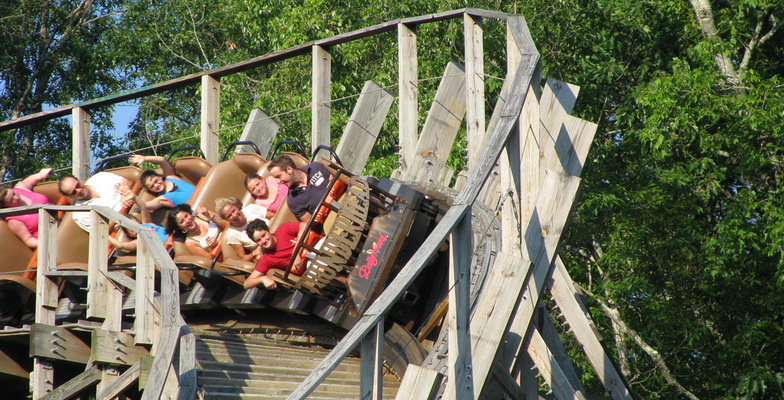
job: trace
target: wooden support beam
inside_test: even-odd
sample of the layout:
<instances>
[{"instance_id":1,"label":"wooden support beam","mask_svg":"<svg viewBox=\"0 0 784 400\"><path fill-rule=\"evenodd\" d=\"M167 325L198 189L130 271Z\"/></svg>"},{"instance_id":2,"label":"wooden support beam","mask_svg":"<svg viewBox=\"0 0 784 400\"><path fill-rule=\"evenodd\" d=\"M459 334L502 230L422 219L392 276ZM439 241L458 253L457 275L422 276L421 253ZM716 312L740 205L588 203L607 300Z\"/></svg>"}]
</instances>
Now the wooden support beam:
<instances>
[{"instance_id":1,"label":"wooden support beam","mask_svg":"<svg viewBox=\"0 0 784 400\"><path fill-rule=\"evenodd\" d=\"M386 314L386 313L416 278L430 258L436 253L459 220L467 210L469 206L457 204L452 206L399 273L381 294L370 306L356 324L295 390L289 395L288 399L304 399L313 391L323 378L336 368L342 359L346 357Z\"/></svg>"},{"instance_id":2,"label":"wooden support beam","mask_svg":"<svg viewBox=\"0 0 784 400\"><path fill-rule=\"evenodd\" d=\"M74 107L72 111L72 174L82 180L86 179L90 176L91 170L90 164L91 160L90 151L90 136L91 116L86 110L80 107Z\"/></svg>"},{"instance_id":3,"label":"wooden support beam","mask_svg":"<svg viewBox=\"0 0 784 400\"><path fill-rule=\"evenodd\" d=\"M146 347L140 346L134 344L134 336L130 334L121 332L98 329L92 331L91 344L91 357L94 362L113 365L132 365L136 363L143 357L147 356L149 352Z\"/></svg>"},{"instance_id":4,"label":"wooden support beam","mask_svg":"<svg viewBox=\"0 0 784 400\"><path fill-rule=\"evenodd\" d=\"M134 291L135 295L135 315L134 325L136 333L134 339L136 344L152 344L154 339L154 320L159 316L154 306L154 283L155 267L151 252L147 248L148 244L139 240L137 248L136 287Z\"/></svg>"},{"instance_id":5,"label":"wooden support beam","mask_svg":"<svg viewBox=\"0 0 784 400\"><path fill-rule=\"evenodd\" d=\"M63 361L85 364L89 361L91 348L75 335L66 329L58 326L38 323L34 323L31 328L30 345L30 352L31 356L45 358L50 360Z\"/></svg>"},{"instance_id":6,"label":"wooden support beam","mask_svg":"<svg viewBox=\"0 0 784 400\"><path fill-rule=\"evenodd\" d=\"M318 45L314 45L312 51L312 126L311 151L313 151L320 145L330 145L331 97L331 55L326 48Z\"/></svg>"},{"instance_id":7,"label":"wooden support beam","mask_svg":"<svg viewBox=\"0 0 784 400\"><path fill-rule=\"evenodd\" d=\"M100 373L98 370L90 368L70 380L56 389L39 398L42 400L63 400L70 399L100 381Z\"/></svg>"},{"instance_id":8,"label":"wooden support beam","mask_svg":"<svg viewBox=\"0 0 784 400\"><path fill-rule=\"evenodd\" d=\"M510 375L508 370L497 362L493 364L492 371L492 377L499 385L502 390L510 397L515 400L521 400L525 399L525 392L517 382Z\"/></svg>"},{"instance_id":9,"label":"wooden support beam","mask_svg":"<svg viewBox=\"0 0 784 400\"><path fill-rule=\"evenodd\" d=\"M250 113L240 138L241 141L250 141L256 144L262 156L266 158L270 152L272 144L279 130L279 126L277 122L270 117L263 111L255 107ZM239 145L235 152L252 152L251 146Z\"/></svg>"},{"instance_id":10,"label":"wooden support beam","mask_svg":"<svg viewBox=\"0 0 784 400\"><path fill-rule=\"evenodd\" d=\"M472 400L474 396L474 385L472 375L472 362L470 330L470 290L472 238L472 229L471 212L466 212L451 234L450 246L449 293L448 291L449 306L447 310L446 324L448 331L448 377L447 382L448 390L456 394L456 400Z\"/></svg>"},{"instance_id":11,"label":"wooden support beam","mask_svg":"<svg viewBox=\"0 0 784 400\"><path fill-rule=\"evenodd\" d=\"M555 258L553 275L549 283L552 296L564 317L569 324L572 332L582 347L591 364L596 372L598 378L613 399L632 400L631 392L626 383L605 351L601 343L587 309L578 299L580 298L568 273L560 258Z\"/></svg>"},{"instance_id":12,"label":"wooden support beam","mask_svg":"<svg viewBox=\"0 0 784 400\"><path fill-rule=\"evenodd\" d=\"M36 278L36 302L35 323L53 326L55 322L55 315L58 302L58 285L45 274L56 270L58 220L43 207L39 212L39 229L38 262ZM34 357L33 371L30 376L30 385L33 399L40 398L53 389L54 374L51 362L41 357Z\"/></svg>"},{"instance_id":13,"label":"wooden support beam","mask_svg":"<svg viewBox=\"0 0 784 400\"><path fill-rule=\"evenodd\" d=\"M25 379L29 379L29 372L25 369L14 359L4 352L0 350L0 375L13 376Z\"/></svg>"},{"instance_id":14,"label":"wooden support beam","mask_svg":"<svg viewBox=\"0 0 784 400\"><path fill-rule=\"evenodd\" d=\"M412 165L416 151L416 144L418 140L418 71L416 27L400 23L397 30L398 36L398 103L399 119L400 171L405 174Z\"/></svg>"},{"instance_id":15,"label":"wooden support beam","mask_svg":"<svg viewBox=\"0 0 784 400\"><path fill-rule=\"evenodd\" d=\"M112 285L107 276L108 270L108 254L107 250L108 246L109 226L109 222L100 214L94 210L89 212L91 217L89 240L89 246L87 286L88 286L87 297L87 310L86 314L87 318L98 318L102 319L113 313L115 310L109 308L109 295Z\"/></svg>"},{"instance_id":16,"label":"wooden support beam","mask_svg":"<svg viewBox=\"0 0 784 400\"><path fill-rule=\"evenodd\" d=\"M126 390L134 383L138 381L140 375L141 361L139 361L125 371L109 385L97 393L96 398L99 400L109 400L114 399L119 396L122 392Z\"/></svg>"},{"instance_id":17,"label":"wooden support beam","mask_svg":"<svg viewBox=\"0 0 784 400\"><path fill-rule=\"evenodd\" d=\"M382 319L373 330L361 342L360 354L361 358L360 363L360 394L359 399L378 400L382 399L383 387L383 366L384 322Z\"/></svg>"},{"instance_id":18,"label":"wooden support beam","mask_svg":"<svg viewBox=\"0 0 784 400\"><path fill-rule=\"evenodd\" d=\"M142 400L158 399L165 390L171 390L171 387L165 387L169 377L174 353L181 334L181 321L179 311L178 285L179 285L177 268L173 261L168 255L162 245L151 245L155 241L160 242L153 231L148 229L143 229L138 233L140 240L146 241L147 247L156 261L160 272L160 285L162 289L160 300L161 317L159 338L152 350L155 357L152 366L152 373L149 379L147 388L142 395Z\"/></svg>"},{"instance_id":19,"label":"wooden support beam","mask_svg":"<svg viewBox=\"0 0 784 400\"><path fill-rule=\"evenodd\" d=\"M201 149L205 156L205 160L212 165L219 163L219 153L220 105L220 98L221 86L218 79L209 75L205 75L201 77L201 127L200 131Z\"/></svg>"},{"instance_id":20,"label":"wooden support beam","mask_svg":"<svg viewBox=\"0 0 784 400\"><path fill-rule=\"evenodd\" d=\"M468 146L467 151L468 169L472 168L479 153L479 147L486 129L485 118L484 56L482 19L468 14L464 14L464 36L465 58L466 88L466 134Z\"/></svg>"},{"instance_id":21,"label":"wooden support beam","mask_svg":"<svg viewBox=\"0 0 784 400\"><path fill-rule=\"evenodd\" d=\"M338 156L344 164L344 168L355 173L362 173L381 129L394 100L394 96L374 82L368 80L364 86L342 135L336 151Z\"/></svg>"},{"instance_id":22,"label":"wooden support beam","mask_svg":"<svg viewBox=\"0 0 784 400\"><path fill-rule=\"evenodd\" d=\"M567 377L567 374L550 350L538 330L533 329L527 351L530 356L533 360L538 370L540 375L551 389L556 399L561 400L571 399L572 400L587 400L584 391L578 380L577 385Z\"/></svg>"},{"instance_id":23,"label":"wooden support beam","mask_svg":"<svg viewBox=\"0 0 784 400\"><path fill-rule=\"evenodd\" d=\"M196 398L198 386L197 379L196 354L196 348L195 337L182 318L180 317L181 330L180 331L181 336L178 351L179 364L178 368L179 394L178 398L184 400L188 400Z\"/></svg>"},{"instance_id":24,"label":"wooden support beam","mask_svg":"<svg viewBox=\"0 0 784 400\"><path fill-rule=\"evenodd\" d=\"M470 327L471 335L472 368L474 384L473 393L481 393L492 368L497 348L500 344L515 308L515 302L509 300L521 291L529 262L522 259L517 252L510 253L500 252L485 282L482 294L474 308ZM455 398L457 391L448 385L443 398Z\"/></svg>"},{"instance_id":25,"label":"wooden support beam","mask_svg":"<svg viewBox=\"0 0 784 400\"><path fill-rule=\"evenodd\" d=\"M542 339L551 360L558 365L564 376L568 381L570 386L584 392L580 378L562 342L550 316L541 304L534 317L535 328L531 332L536 331ZM542 349L536 350L541 354L545 354Z\"/></svg>"},{"instance_id":26,"label":"wooden support beam","mask_svg":"<svg viewBox=\"0 0 784 400\"><path fill-rule=\"evenodd\" d=\"M440 373L434 370L418 366L413 364L409 364L405 374L401 382L400 388L395 398L397 400L426 400L433 399L437 392L441 384L443 377Z\"/></svg>"},{"instance_id":27,"label":"wooden support beam","mask_svg":"<svg viewBox=\"0 0 784 400\"><path fill-rule=\"evenodd\" d=\"M465 85L465 74L462 66L450 61L445 69L442 78L418 140L414 157L403 179L424 183L448 184L441 180L451 149L464 117L466 108Z\"/></svg>"}]
</instances>

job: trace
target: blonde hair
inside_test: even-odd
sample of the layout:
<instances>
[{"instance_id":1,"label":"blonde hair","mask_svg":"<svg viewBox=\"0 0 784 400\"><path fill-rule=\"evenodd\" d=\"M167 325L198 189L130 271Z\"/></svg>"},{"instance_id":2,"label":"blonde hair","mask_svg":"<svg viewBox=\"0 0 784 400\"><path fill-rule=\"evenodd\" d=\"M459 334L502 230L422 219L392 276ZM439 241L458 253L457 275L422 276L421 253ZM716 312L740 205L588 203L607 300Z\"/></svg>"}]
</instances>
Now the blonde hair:
<instances>
[{"instance_id":1,"label":"blonde hair","mask_svg":"<svg viewBox=\"0 0 784 400\"><path fill-rule=\"evenodd\" d=\"M231 204L235 205L238 209L242 209L242 204L237 198L233 197L223 197L215 199L215 206L214 210L223 218L222 212L223 208L227 205Z\"/></svg>"}]
</instances>

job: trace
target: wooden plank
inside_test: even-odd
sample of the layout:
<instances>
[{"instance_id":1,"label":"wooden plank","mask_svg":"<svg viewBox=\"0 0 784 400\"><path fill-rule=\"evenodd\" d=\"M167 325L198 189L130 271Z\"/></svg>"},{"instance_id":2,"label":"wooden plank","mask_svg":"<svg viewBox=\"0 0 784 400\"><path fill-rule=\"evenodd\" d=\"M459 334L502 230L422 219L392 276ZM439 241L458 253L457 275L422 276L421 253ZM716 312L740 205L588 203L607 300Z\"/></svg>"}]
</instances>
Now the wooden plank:
<instances>
[{"instance_id":1,"label":"wooden plank","mask_svg":"<svg viewBox=\"0 0 784 400\"><path fill-rule=\"evenodd\" d=\"M521 258L519 252L507 253L502 251L498 255L486 281L482 293L474 307L470 326L471 336L471 348L473 367L474 393L481 393L492 368L497 348L500 344L515 308L515 301L510 301L521 291L529 262ZM443 398L453 398L457 395L454 388L447 386Z\"/></svg>"},{"instance_id":2,"label":"wooden plank","mask_svg":"<svg viewBox=\"0 0 784 400\"><path fill-rule=\"evenodd\" d=\"M134 335L122 332L103 330L105 329L96 329L92 331L91 341L92 345L91 350L91 359L98 363L114 365L132 365L136 363L143 357L147 356L149 352L146 347L134 345Z\"/></svg>"},{"instance_id":3,"label":"wooden plank","mask_svg":"<svg viewBox=\"0 0 784 400\"><path fill-rule=\"evenodd\" d=\"M330 89L331 87L331 55L325 46L314 45L312 52L312 101L311 140L311 151L314 151L320 145L330 145L331 97Z\"/></svg>"},{"instance_id":4,"label":"wooden plank","mask_svg":"<svg viewBox=\"0 0 784 400\"><path fill-rule=\"evenodd\" d=\"M134 322L136 334L134 339L136 344L152 344L154 339L154 322L157 315L154 306L154 285L155 267L151 252L147 248L147 243L139 240L137 251L136 281L135 298L135 312L136 316Z\"/></svg>"},{"instance_id":5,"label":"wooden plank","mask_svg":"<svg viewBox=\"0 0 784 400\"><path fill-rule=\"evenodd\" d=\"M416 278L430 259L438 250L449 234L468 208L466 205L454 205L445 214L427 238L394 279L374 302L370 306L354 326L334 348L290 395L287 399L305 399L318 385L359 343L376 325Z\"/></svg>"},{"instance_id":6,"label":"wooden plank","mask_svg":"<svg viewBox=\"0 0 784 400\"><path fill-rule=\"evenodd\" d=\"M561 366L555 359L538 330L533 329L527 352L533 360L539 371L539 375L543 378L546 384L551 388L556 399L563 400L569 399L578 400L586 400L586 397L581 386L574 387L572 382L568 379Z\"/></svg>"},{"instance_id":7,"label":"wooden plank","mask_svg":"<svg viewBox=\"0 0 784 400\"><path fill-rule=\"evenodd\" d=\"M494 363L492 371L492 378L498 383L500 387L511 399L520 400L525 399L525 394L520 385L516 382L505 368L498 363Z\"/></svg>"},{"instance_id":8,"label":"wooden plank","mask_svg":"<svg viewBox=\"0 0 784 400\"><path fill-rule=\"evenodd\" d=\"M115 380L109 385L102 390L98 392L96 398L99 400L110 400L119 396L122 392L126 390L134 383L138 381L140 375L141 361L139 361L126 370Z\"/></svg>"},{"instance_id":9,"label":"wooden plank","mask_svg":"<svg viewBox=\"0 0 784 400\"><path fill-rule=\"evenodd\" d=\"M420 182L436 182L438 177L448 158L457 133L461 126L466 111L465 74L463 67L456 63L450 61L446 67L417 143L412 166L407 172L404 179Z\"/></svg>"},{"instance_id":10,"label":"wooden plank","mask_svg":"<svg viewBox=\"0 0 784 400\"><path fill-rule=\"evenodd\" d=\"M498 158L511 130L517 122L520 111L527 95L527 89L530 85L533 78L539 62L539 53L524 54L520 64L514 74L507 79L511 81L509 88L509 97L504 101L499 101L496 106L500 108L495 124L492 119L488 127L490 134L486 135L482 152L474 169L470 170L467 184L455 199L456 203L461 204L465 202L473 203ZM527 30L522 17L510 17L509 21L515 28L512 32L517 32L521 30Z\"/></svg>"},{"instance_id":11,"label":"wooden plank","mask_svg":"<svg viewBox=\"0 0 784 400\"><path fill-rule=\"evenodd\" d=\"M79 179L83 180L88 178L90 174L90 130L91 116L86 110L80 107L77 107L72 109L72 174Z\"/></svg>"},{"instance_id":12,"label":"wooden plank","mask_svg":"<svg viewBox=\"0 0 784 400\"><path fill-rule=\"evenodd\" d=\"M57 284L45 275L56 270L58 220L43 207L39 212L39 230L38 261L36 279L36 303L35 322L39 324L54 325L58 298L58 291ZM40 357L34 357L33 371L30 377L30 387L34 399L39 398L53 389L54 374L51 362Z\"/></svg>"},{"instance_id":13,"label":"wooden plank","mask_svg":"<svg viewBox=\"0 0 784 400\"><path fill-rule=\"evenodd\" d=\"M443 377L441 374L434 370L418 366L413 364L409 364L405 374L401 382L400 387L395 398L397 400L424 400L434 398Z\"/></svg>"},{"instance_id":14,"label":"wooden plank","mask_svg":"<svg viewBox=\"0 0 784 400\"><path fill-rule=\"evenodd\" d=\"M417 48L417 38L415 28L401 23L398 27L397 33L398 45L398 95L400 162L401 162L399 169L402 175L412 166L416 149L416 144L418 140L418 71Z\"/></svg>"},{"instance_id":15,"label":"wooden plank","mask_svg":"<svg viewBox=\"0 0 784 400\"><path fill-rule=\"evenodd\" d=\"M220 117L220 98L221 86L218 78L208 75L201 76L201 124L200 133L201 149L207 162L215 166L219 161L219 139Z\"/></svg>"},{"instance_id":16,"label":"wooden plank","mask_svg":"<svg viewBox=\"0 0 784 400\"><path fill-rule=\"evenodd\" d=\"M465 67L466 81L466 134L468 146L467 151L468 168L471 169L479 152L479 147L486 129L485 116L484 55L482 19L466 13L463 18L464 24Z\"/></svg>"},{"instance_id":17,"label":"wooden plank","mask_svg":"<svg viewBox=\"0 0 784 400\"><path fill-rule=\"evenodd\" d=\"M85 364L89 361L91 348L75 335L66 329L58 326L38 323L34 323L31 328L30 345L30 355L36 357L41 357L53 360L64 361Z\"/></svg>"},{"instance_id":18,"label":"wooden plank","mask_svg":"<svg viewBox=\"0 0 784 400\"><path fill-rule=\"evenodd\" d=\"M179 383L180 389L178 398L182 400L190 400L196 398L198 386L197 378L196 355L196 348L195 337L181 316L178 321L181 325L180 332L180 345L178 350L179 362Z\"/></svg>"},{"instance_id":19,"label":"wooden plank","mask_svg":"<svg viewBox=\"0 0 784 400\"><path fill-rule=\"evenodd\" d=\"M279 130L279 124L259 108L254 108L250 113L240 138L241 141L250 141L256 144L262 156L267 157L273 142ZM252 152L251 146L239 145L235 152Z\"/></svg>"},{"instance_id":20,"label":"wooden plank","mask_svg":"<svg viewBox=\"0 0 784 400\"><path fill-rule=\"evenodd\" d=\"M89 240L89 246L88 267L87 284L88 288L87 295L87 310L86 314L87 318L106 318L110 313L108 299L110 288L112 286L107 277L108 267L108 250L109 222L100 214L94 210L89 212L91 217Z\"/></svg>"},{"instance_id":21,"label":"wooden plank","mask_svg":"<svg viewBox=\"0 0 784 400\"><path fill-rule=\"evenodd\" d=\"M89 368L62 385L43 396L38 398L42 400L63 400L71 398L95 384L100 380L100 373L97 369Z\"/></svg>"},{"instance_id":22,"label":"wooden plank","mask_svg":"<svg viewBox=\"0 0 784 400\"><path fill-rule=\"evenodd\" d=\"M25 379L29 379L30 375L28 371L26 370L13 359L4 352L0 350L0 375L13 376Z\"/></svg>"},{"instance_id":23,"label":"wooden plank","mask_svg":"<svg viewBox=\"0 0 784 400\"><path fill-rule=\"evenodd\" d=\"M344 168L355 173L362 173L388 113L394 100L394 96L374 82L368 80L364 86L342 135L336 151L337 155L344 164Z\"/></svg>"},{"instance_id":24,"label":"wooden plank","mask_svg":"<svg viewBox=\"0 0 784 400\"><path fill-rule=\"evenodd\" d=\"M554 265L554 273L549 283L551 294L566 320L569 324L572 332L580 344L603 385L613 399L632 399L631 393L624 380L605 351L596 333L587 308L578 300L579 296L574 289L574 285L560 258L556 258Z\"/></svg>"},{"instance_id":25,"label":"wooden plank","mask_svg":"<svg viewBox=\"0 0 784 400\"><path fill-rule=\"evenodd\" d=\"M486 285L473 314L472 325L472 350L474 358L474 380L477 392L481 392L482 387L485 383L497 351L507 333L510 319L517 321L523 326L529 326L533 312L533 308L538 300L547 276L548 268L557 248L560 237L579 186L579 178L548 172L535 211L529 222L521 255L529 259L530 263L520 258L518 267L509 267L510 263L496 264L506 268L500 273L517 275L518 282L509 283L502 279L496 284L494 279ZM495 304L501 301L510 304L509 297L518 299L519 304L513 315L508 304ZM523 280L526 275L529 279Z\"/></svg>"},{"instance_id":26,"label":"wooden plank","mask_svg":"<svg viewBox=\"0 0 784 400\"><path fill-rule=\"evenodd\" d=\"M160 298L161 320L161 328L159 339L153 347L154 358L149 380L142 396L144 400L160 398L161 394L164 390L164 385L167 380L179 336L180 328L177 268L152 230L142 229L139 233L139 238L145 241L148 249L152 254L160 271L161 281L160 285L162 292Z\"/></svg>"},{"instance_id":27,"label":"wooden plank","mask_svg":"<svg viewBox=\"0 0 784 400\"><path fill-rule=\"evenodd\" d=\"M78 104L73 104L59 107L34 114L23 116L13 120L0 122L0 131L8 130L51 119L68 115L76 107L81 107L88 110L152 95L161 92L197 84L203 76L208 75L219 78L309 53L314 44L327 47L391 31L402 24L411 26L462 17L464 13L474 16L484 18L507 19L511 15L481 9L467 8L409 18L392 20L369 27L302 44L215 69L203 71L124 92L86 101Z\"/></svg>"},{"instance_id":28,"label":"wooden plank","mask_svg":"<svg viewBox=\"0 0 784 400\"><path fill-rule=\"evenodd\" d=\"M472 239L472 229L471 212L466 212L451 234L450 247L449 289L448 296L449 303L446 319L446 326L448 330L448 377L447 381L448 391L455 393L457 397L446 397L461 400L474 399L474 385L472 377L472 362L470 328L470 290Z\"/></svg>"},{"instance_id":29,"label":"wooden plank","mask_svg":"<svg viewBox=\"0 0 784 400\"><path fill-rule=\"evenodd\" d=\"M557 154L557 143L561 141L561 149L565 145L571 145L571 141L568 136L563 137L570 132L562 129L565 121L569 116L576 102L576 98L579 93L579 86L571 85L548 78L542 93L540 113L541 125L540 134L538 139L543 152L542 159L543 167L559 171L563 170L559 157L552 157ZM575 176L580 173L570 173Z\"/></svg>"},{"instance_id":30,"label":"wooden plank","mask_svg":"<svg viewBox=\"0 0 784 400\"><path fill-rule=\"evenodd\" d=\"M555 326L543 306L540 306L534 315L535 330L542 338L549 354L548 358L552 359L552 362L557 363L563 375L567 380L572 388L576 388L583 393L586 393L582 387L580 378L564 346L561 341ZM538 350L540 354L545 354L540 350Z\"/></svg>"},{"instance_id":31,"label":"wooden plank","mask_svg":"<svg viewBox=\"0 0 784 400\"><path fill-rule=\"evenodd\" d=\"M372 331L361 342L360 353L361 357L360 362L360 393L359 398L364 399L381 400L383 392L383 374L384 352L383 348L384 340L384 323L383 318Z\"/></svg>"}]
</instances>

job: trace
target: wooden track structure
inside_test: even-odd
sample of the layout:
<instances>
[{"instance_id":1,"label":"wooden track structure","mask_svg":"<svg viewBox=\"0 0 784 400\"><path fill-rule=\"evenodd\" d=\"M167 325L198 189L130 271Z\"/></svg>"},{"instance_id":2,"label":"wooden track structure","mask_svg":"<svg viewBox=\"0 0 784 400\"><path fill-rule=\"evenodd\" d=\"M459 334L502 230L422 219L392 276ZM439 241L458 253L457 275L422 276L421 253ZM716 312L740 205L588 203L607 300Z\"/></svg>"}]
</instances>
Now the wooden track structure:
<instances>
[{"instance_id":1,"label":"wooden track structure","mask_svg":"<svg viewBox=\"0 0 784 400\"><path fill-rule=\"evenodd\" d=\"M244 62L167 81L125 93L66 106L0 123L0 132L70 114L73 118L73 173L82 178L89 174L89 110L189 85L202 86L201 149L212 164L218 160L220 77L297 56L312 55L312 146L330 143L330 115L331 49L338 44L396 30L398 51L398 100L401 164L395 178L440 189L451 183L454 172L445 166L458 130L465 125L468 144L466 171L459 171L453 187L458 192L450 208L412 258L357 323L287 398L306 399L354 349L361 349L360 399L382 399L383 337L385 315L445 242L450 244L448 309L441 335L424 364L407 368L396 399L538 398L538 374L557 399L584 399L588 397L541 300L549 294L612 399L632 399L629 387L604 350L580 296L556 252L579 188L580 177L597 125L570 115L580 88L550 79L541 87L540 57L523 17L474 9L464 9L389 22L265 55ZM127 218L102 207L35 206L5 209L3 215L39 212L40 228L35 324L29 329L34 368L29 378L33 399L72 399L89 388L100 399L114 399L134 384L141 384L141 399L196 398L195 339L179 312L177 268L153 234ZM462 18L465 38L464 65L449 64L420 135L417 123L417 25ZM361 171L392 101L392 96L368 82L341 139L337 154L352 163L347 169ZM89 265L86 271L56 270L58 210L89 210L93 215ZM471 288L472 209L481 203L499 212L502 244L480 287ZM490 20L506 24L507 75L491 116L485 123L483 24ZM106 250L109 220L139 232L141 245L135 279L107 269ZM84 276L89 290L86 321L80 326L57 325L54 314L58 302L55 278ZM55 387L52 361L78 358L85 371ZM243 135L269 148L271 130L257 128L258 111L254 111ZM135 294L133 318L123 315L121 308L131 291ZM82 327L93 333L90 347L71 332ZM473 289L479 294L474 302L469 296Z\"/></svg>"}]
</instances>

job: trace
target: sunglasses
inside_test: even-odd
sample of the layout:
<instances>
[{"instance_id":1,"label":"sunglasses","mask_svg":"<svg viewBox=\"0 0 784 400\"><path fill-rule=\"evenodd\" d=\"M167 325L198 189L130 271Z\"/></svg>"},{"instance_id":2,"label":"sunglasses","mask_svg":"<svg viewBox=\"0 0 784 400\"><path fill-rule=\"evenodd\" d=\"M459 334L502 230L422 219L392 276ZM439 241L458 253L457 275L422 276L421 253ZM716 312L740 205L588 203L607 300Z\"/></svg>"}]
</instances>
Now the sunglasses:
<instances>
[{"instance_id":1,"label":"sunglasses","mask_svg":"<svg viewBox=\"0 0 784 400\"><path fill-rule=\"evenodd\" d=\"M71 196L75 196L78 190L83 188L83 184L81 182L77 181L72 190L66 195Z\"/></svg>"}]
</instances>

